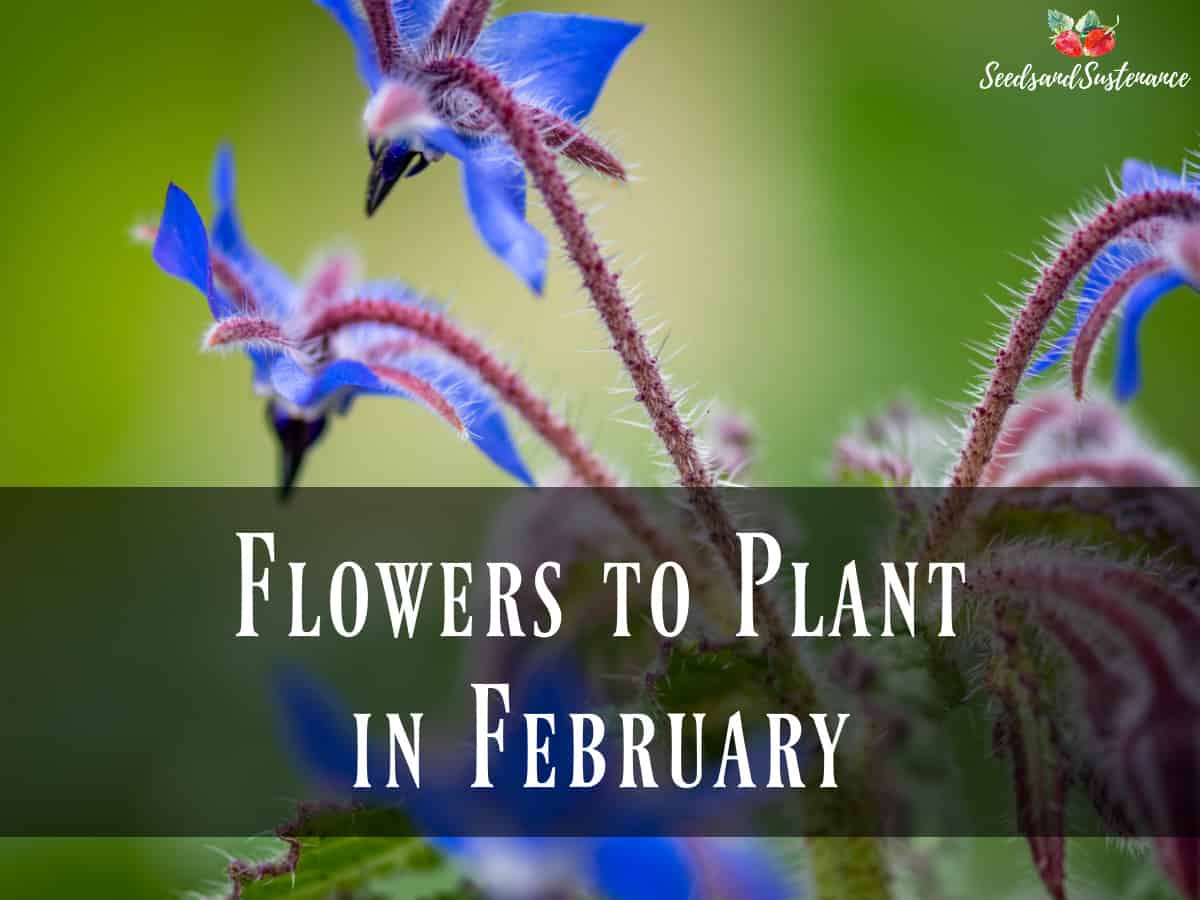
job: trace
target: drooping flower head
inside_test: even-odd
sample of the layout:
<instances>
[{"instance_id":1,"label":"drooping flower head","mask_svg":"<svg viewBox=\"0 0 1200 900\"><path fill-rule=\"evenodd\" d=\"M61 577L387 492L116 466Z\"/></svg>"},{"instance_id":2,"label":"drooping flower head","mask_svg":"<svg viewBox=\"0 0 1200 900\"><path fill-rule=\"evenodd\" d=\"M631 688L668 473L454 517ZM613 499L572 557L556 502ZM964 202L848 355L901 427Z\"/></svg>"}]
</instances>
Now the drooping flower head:
<instances>
[{"instance_id":1,"label":"drooping flower head","mask_svg":"<svg viewBox=\"0 0 1200 900\"><path fill-rule=\"evenodd\" d=\"M595 17L529 12L504 17L485 27L492 0L315 0L330 11L351 37L357 52L359 71L372 94L365 116L372 165L367 192L367 213L374 213L401 178L414 176L448 153L461 162L466 201L482 240L537 294L543 290L547 252L545 239L526 220L526 175L502 136L494 118L457 80L446 62L466 58L490 70L514 91L526 117L536 123L549 147L575 162L611 178L625 179L625 167L579 125L591 112L617 59L642 30L641 26Z\"/></svg>"},{"instance_id":2,"label":"drooping flower head","mask_svg":"<svg viewBox=\"0 0 1200 900\"><path fill-rule=\"evenodd\" d=\"M1200 292L1200 225L1151 221L1113 242L1093 263L1085 279L1073 326L1030 368L1031 374L1042 374L1073 350L1072 374L1077 393L1081 393L1091 356L1106 325L1119 308L1124 314L1118 340L1114 387L1117 398L1125 403L1139 391L1142 379L1139 346L1140 329L1148 312L1167 294L1185 285ZM1164 190L1200 192L1200 179L1195 171L1186 167L1180 175L1137 160L1127 160L1122 169L1122 190L1125 195Z\"/></svg>"},{"instance_id":3,"label":"drooping flower head","mask_svg":"<svg viewBox=\"0 0 1200 900\"><path fill-rule=\"evenodd\" d=\"M224 148L217 157L213 187L216 212L208 229L190 197L173 183L168 189L161 222L153 234L153 258L168 273L195 286L206 298L215 322L204 338L204 349L241 347L253 362L255 391L268 399L268 415L282 449L281 484L285 494L292 488L308 450L324 435L330 413L346 413L360 394L402 397L427 408L471 442L505 472L530 485L533 481L516 449L496 399L473 372L403 328L374 324L355 325L313 340L307 336L309 325L331 306L351 299L376 299L411 305L424 304L402 285L395 283L354 284L356 261L342 254L322 260L304 282L295 284L256 251L243 234L234 201L234 166L231 152Z\"/></svg>"}]
</instances>

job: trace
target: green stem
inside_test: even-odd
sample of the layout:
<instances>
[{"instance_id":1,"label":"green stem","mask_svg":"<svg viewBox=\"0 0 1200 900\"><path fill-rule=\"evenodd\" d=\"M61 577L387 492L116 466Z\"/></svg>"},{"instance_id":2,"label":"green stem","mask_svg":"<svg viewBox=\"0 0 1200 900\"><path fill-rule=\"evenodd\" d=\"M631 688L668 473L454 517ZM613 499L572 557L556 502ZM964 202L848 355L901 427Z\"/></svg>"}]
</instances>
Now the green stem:
<instances>
[{"instance_id":1,"label":"green stem","mask_svg":"<svg viewBox=\"0 0 1200 900\"><path fill-rule=\"evenodd\" d=\"M891 896L890 880L881 842L875 838L842 838L821 837L807 839L816 900L888 900Z\"/></svg>"}]
</instances>

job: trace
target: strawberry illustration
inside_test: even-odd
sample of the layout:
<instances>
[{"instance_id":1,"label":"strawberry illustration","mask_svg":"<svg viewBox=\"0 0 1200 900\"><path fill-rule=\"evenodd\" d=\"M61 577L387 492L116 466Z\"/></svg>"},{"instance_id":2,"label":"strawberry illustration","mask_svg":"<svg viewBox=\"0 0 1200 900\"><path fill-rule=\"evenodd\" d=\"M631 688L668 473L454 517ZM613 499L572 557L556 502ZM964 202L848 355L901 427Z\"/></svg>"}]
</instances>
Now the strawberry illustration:
<instances>
[{"instance_id":1,"label":"strawberry illustration","mask_svg":"<svg viewBox=\"0 0 1200 900\"><path fill-rule=\"evenodd\" d=\"M1075 30L1075 19L1057 10L1050 9L1048 13L1048 22L1052 37L1052 42L1058 51L1069 57L1078 57L1083 55L1084 49L1081 37Z\"/></svg>"},{"instance_id":2,"label":"strawberry illustration","mask_svg":"<svg viewBox=\"0 0 1200 900\"><path fill-rule=\"evenodd\" d=\"M1089 57L1100 57L1112 52L1115 46L1115 30L1119 21L1111 27L1104 26L1095 10L1089 10L1077 20L1057 10L1051 9L1048 12L1048 22L1055 48L1061 53L1069 57L1076 58L1085 55Z\"/></svg>"},{"instance_id":3,"label":"strawberry illustration","mask_svg":"<svg viewBox=\"0 0 1200 900\"><path fill-rule=\"evenodd\" d=\"M1084 43L1084 53L1090 57L1101 57L1111 52L1115 46L1115 30L1117 25L1108 28L1098 27L1088 32ZM1119 16L1117 22L1119 23Z\"/></svg>"},{"instance_id":4,"label":"strawberry illustration","mask_svg":"<svg viewBox=\"0 0 1200 900\"><path fill-rule=\"evenodd\" d=\"M1083 55L1085 51L1085 47L1078 33L1073 30L1065 30L1054 37L1054 46L1061 53L1069 57L1079 57Z\"/></svg>"}]
</instances>

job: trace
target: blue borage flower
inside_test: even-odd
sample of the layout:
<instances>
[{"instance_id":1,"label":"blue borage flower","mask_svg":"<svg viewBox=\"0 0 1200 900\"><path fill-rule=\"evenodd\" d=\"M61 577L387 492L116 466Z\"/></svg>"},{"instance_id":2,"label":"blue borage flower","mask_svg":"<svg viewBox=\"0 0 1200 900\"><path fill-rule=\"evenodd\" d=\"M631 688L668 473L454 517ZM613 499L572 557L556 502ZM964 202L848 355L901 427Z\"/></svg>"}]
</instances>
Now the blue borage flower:
<instances>
[{"instance_id":1,"label":"blue borage flower","mask_svg":"<svg viewBox=\"0 0 1200 900\"><path fill-rule=\"evenodd\" d=\"M1029 370L1033 376L1049 371L1074 348L1079 356L1075 373L1077 389L1081 389L1083 371L1097 336L1118 303L1125 312L1117 344L1117 360L1114 377L1114 391L1117 399L1125 403L1137 394L1142 383L1139 334L1146 315L1167 293L1187 285L1200 292L1200 266L1189 247L1197 241L1195 229L1152 224L1114 242L1094 261L1085 279L1073 324ZM1200 181L1189 167L1180 175L1137 160L1127 160L1122 169L1122 191L1127 195L1156 190L1191 190L1200 193Z\"/></svg>"},{"instance_id":2,"label":"blue borage flower","mask_svg":"<svg viewBox=\"0 0 1200 900\"><path fill-rule=\"evenodd\" d=\"M604 786L592 790L526 789L523 754L502 754L489 772L494 788L483 792L463 788L473 780L469 771L422 772L422 788L403 795L403 809L433 846L456 861L487 896L504 900L543 900L580 894L618 900L690 900L697 897L720 897L724 900L796 900L804 893L762 841L738 838L672 838L662 833L707 805L709 816L728 815L729 803L710 793L685 812L628 795L606 795ZM335 798L362 800L365 793L384 806L397 803L395 791L350 791L357 767L357 741L346 725L351 719L342 706L307 674L289 669L278 680L278 692L287 738L306 772ZM525 746L524 714L541 714L562 717L590 707L579 670L565 661L551 662L515 685L508 743L515 748ZM567 740L550 736L547 763L562 769L570 767L572 750ZM538 837L587 819L587 830L607 833L607 837ZM386 771L385 759L373 757L372 771ZM467 837L455 835L489 832L514 836Z\"/></svg>"},{"instance_id":3,"label":"blue borage flower","mask_svg":"<svg viewBox=\"0 0 1200 900\"><path fill-rule=\"evenodd\" d=\"M330 412L346 413L357 395L399 396L425 406L473 443L501 469L528 485L534 483L514 444L496 399L475 374L402 329L383 325L356 325L315 341L303 339L310 323L329 307L348 298L385 300L405 304L421 304L405 286L393 283L353 284L354 260L336 255L321 262L303 284L296 285L255 251L243 234L234 203L234 163L230 150L220 150L214 171L215 214L210 232L187 193L172 184L168 189L162 218L154 238L153 257L166 272L195 286L207 298L215 323L205 339L206 348L241 346L253 362L255 390L269 399L269 414L283 451L282 485L285 493L293 486L306 452L322 437Z\"/></svg>"},{"instance_id":4,"label":"blue borage flower","mask_svg":"<svg viewBox=\"0 0 1200 900\"><path fill-rule=\"evenodd\" d=\"M367 191L367 213L373 214L401 178L414 176L447 153L461 161L466 201L483 242L538 294L543 291L547 253L546 240L526 220L526 182L523 170L489 114L469 93L437 69L437 63L468 56L501 77L513 90L554 151L610 178L625 179L622 163L579 127L593 108L613 66L627 46L641 33L643 27L619 21L578 15L520 13L504 17L485 28L492 0L316 0L345 28L356 49L360 74L373 94L366 115L370 144L373 163Z\"/></svg>"}]
</instances>

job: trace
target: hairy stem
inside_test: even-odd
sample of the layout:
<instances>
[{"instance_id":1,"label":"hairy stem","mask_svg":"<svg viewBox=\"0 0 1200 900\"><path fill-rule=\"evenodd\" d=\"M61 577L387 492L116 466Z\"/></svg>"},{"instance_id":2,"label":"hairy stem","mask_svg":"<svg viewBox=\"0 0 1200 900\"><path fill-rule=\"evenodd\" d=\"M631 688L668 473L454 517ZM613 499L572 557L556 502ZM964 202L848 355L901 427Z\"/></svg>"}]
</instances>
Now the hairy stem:
<instances>
[{"instance_id":1,"label":"hairy stem","mask_svg":"<svg viewBox=\"0 0 1200 900\"><path fill-rule=\"evenodd\" d=\"M350 300L326 309L307 331L306 339L321 337L355 324L376 323L402 327L434 345L475 372L501 396L568 464L584 484L598 489L614 514L660 560L680 561L687 558L652 522L647 513L628 491L619 489L620 481L614 472L518 373L496 357L482 344L444 317L427 308L380 300Z\"/></svg>"},{"instance_id":2,"label":"hairy stem","mask_svg":"<svg viewBox=\"0 0 1200 900\"><path fill-rule=\"evenodd\" d=\"M383 74L390 74L395 71L397 59L401 46L397 25L391 0L361 0L363 10L374 42L378 64Z\"/></svg>"},{"instance_id":3,"label":"hairy stem","mask_svg":"<svg viewBox=\"0 0 1200 900\"><path fill-rule=\"evenodd\" d=\"M563 238L568 254L579 270L596 309L612 337L614 347L629 374L656 433L675 466L692 505L711 542L735 581L741 576L735 528L716 495L713 475L702 459L692 430L683 422L673 396L620 287L618 276L611 270L547 144L528 111L494 73L470 59L460 58L436 62L429 67L436 74L443 74L474 94L493 117L528 170ZM777 609L765 594L756 598L756 609L766 622L771 644L785 648L787 635ZM806 676L799 704L808 706L814 698ZM792 660L791 676L799 666Z\"/></svg>"},{"instance_id":4,"label":"hairy stem","mask_svg":"<svg viewBox=\"0 0 1200 900\"><path fill-rule=\"evenodd\" d=\"M677 468L684 487L710 487L714 482L698 451L692 431L683 423L671 393L621 290L617 275L611 270L559 168L554 154L547 146L540 131L513 94L495 74L469 59L453 59L434 64L435 70L445 72L478 97L492 115L524 163L563 237L569 256L580 271L585 285L607 329L648 413L656 432Z\"/></svg>"},{"instance_id":5,"label":"hairy stem","mask_svg":"<svg viewBox=\"0 0 1200 900\"><path fill-rule=\"evenodd\" d=\"M493 5L493 0L449 0L441 18L435 27L429 39L428 45L441 53L464 52L473 46L478 39Z\"/></svg>"},{"instance_id":6,"label":"hairy stem","mask_svg":"<svg viewBox=\"0 0 1200 900\"><path fill-rule=\"evenodd\" d=\"M950 489L935 509L926 541L926 554L935 558L956 529L970 501L971 490L977 486L990 461L1007 413L1015 402L1016 391L1050 319L1075 280L1107 244L1140 223L1164 217L1187 221L1200 221L1200 196L1188 190L1163 191L1133 194L1106 206L1098 216L1075 232L1043 275L1015 320L1006 343L996 356L994 369L983 400L972 411L967 437L951 477Z\"/></svg>"},{"instance_id":7,"label":"hairy stem","mask_svg":"<svg viewBox=\"0 0 1200 900\"><path fill-rule=\"evenodd\" d=\"M1092 309L1078 335L1072 357L1071 372L1076 399L1082 400L1089 362L1093 351L1108 321L1134 286L1143 279L1168 269L1167 261L1155 258L1136 264L1114 281Z\"/></svg>"}]
</instances>

